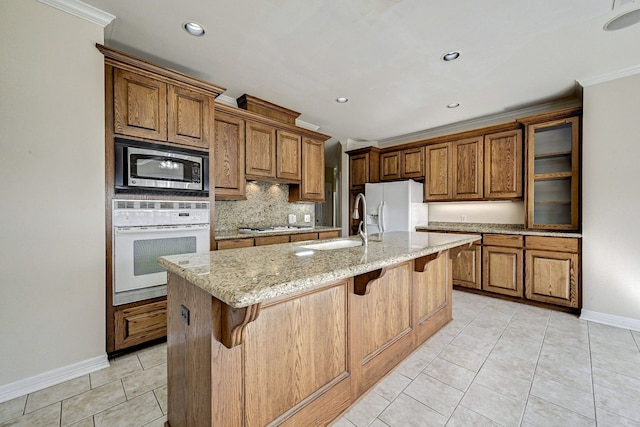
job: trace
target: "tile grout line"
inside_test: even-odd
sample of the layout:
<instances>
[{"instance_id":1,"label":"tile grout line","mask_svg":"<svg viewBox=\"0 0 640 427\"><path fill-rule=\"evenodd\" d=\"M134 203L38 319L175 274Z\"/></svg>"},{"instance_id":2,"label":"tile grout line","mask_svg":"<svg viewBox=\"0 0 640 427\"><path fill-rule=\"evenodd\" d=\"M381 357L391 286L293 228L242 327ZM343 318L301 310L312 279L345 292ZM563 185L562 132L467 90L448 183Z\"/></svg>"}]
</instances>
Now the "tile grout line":
<instances>
[{"instance_id":1,"label":"tile grout line","mask_svg":"<svg viewBox=\"0 0 640 427\"><path fill-rule=\"evenodd\" d=\"M593 372L593 360L592 356L591 335L591 323L587 320L587 335L589 347L589 351L590 371L593 401L594 413L594 420L597 427L598 421L598 410L596 402L595 383Z\"/></svg>"}]
</instances>

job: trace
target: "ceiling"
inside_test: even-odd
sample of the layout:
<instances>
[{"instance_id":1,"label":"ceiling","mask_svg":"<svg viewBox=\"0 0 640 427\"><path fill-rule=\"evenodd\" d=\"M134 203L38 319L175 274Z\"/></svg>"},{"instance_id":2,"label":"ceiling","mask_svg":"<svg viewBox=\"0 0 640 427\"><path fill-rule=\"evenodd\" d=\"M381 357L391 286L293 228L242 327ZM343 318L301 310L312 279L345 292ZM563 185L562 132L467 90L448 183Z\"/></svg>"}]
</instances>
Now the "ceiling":
<instances>
[{"instance_id":1,"label":"ceiling","mask_svg":"<svg viewBox=\"0 0 640 427\"><path fill-rule=\"evenodd\" d=\"M303 0L83 0L117 17L105 30L106 45L227 88L225 95L234 98L246 93L302 113L300 119L319 126L319 132L334 136L333 140L383 141L449 124L512 111L576 95L576 80L590 79L640 65L640 24L613 32L602 31L604 23L626 9L639 7L633 0L621 0L625 3L613 10L613 0ZM206 28L204 37L192 37L181 26L192 19ZM454 50L462 52L458 61L442 62L442 54ZM337 104L336 97L349 97L347 104ZM445 108L452 102L461 103L457 109Z\"/></svg>"}]
</instances>

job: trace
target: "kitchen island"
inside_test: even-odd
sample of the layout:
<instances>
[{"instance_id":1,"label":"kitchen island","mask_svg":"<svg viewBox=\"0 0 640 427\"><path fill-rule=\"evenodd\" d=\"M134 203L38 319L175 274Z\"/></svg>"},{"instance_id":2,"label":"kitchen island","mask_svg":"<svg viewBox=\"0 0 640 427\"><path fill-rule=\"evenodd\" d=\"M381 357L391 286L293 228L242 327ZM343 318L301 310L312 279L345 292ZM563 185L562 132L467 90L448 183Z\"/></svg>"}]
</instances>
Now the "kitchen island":
<instances>
[{"instance_id":1,"label":"kitchen island","mask_svg":"<svg viewBox=\"0 0 640 427\"><path fill-rule=\"evenodd\" d=\"M359 246L329 250L312 246L315 241L163 257L159 261L168 271L168 423L171 427L204 426L327 425L381 379L395 366L451 319L451 260L462 249L481 238L475 235L399 232L370 236L368 247ZM359 238L345 239L357 244Z\"/></svg>"}]
</instances>

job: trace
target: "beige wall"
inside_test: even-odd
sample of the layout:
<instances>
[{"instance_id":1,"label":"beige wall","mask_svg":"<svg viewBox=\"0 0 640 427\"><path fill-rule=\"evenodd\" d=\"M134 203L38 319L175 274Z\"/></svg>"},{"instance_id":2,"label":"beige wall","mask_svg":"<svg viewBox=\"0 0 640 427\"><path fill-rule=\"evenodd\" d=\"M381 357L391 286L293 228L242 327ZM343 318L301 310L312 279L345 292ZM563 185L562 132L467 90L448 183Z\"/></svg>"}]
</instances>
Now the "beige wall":
<instances>
[{"instance_id":1,"label":"beige wall","mask_svg":"<svg viewBox=\"0 0 640 427\"><path fill-rule=\"evenodd\" d=\"M33 0L1 0L0 5L0 348L0 386L105 355L104 239L104 120L103 58L93 45L103 41L103 28Z\"/></svg>"},{"instance_id":2,"label":"beige wall","mask_svg":"<svg viewBox=\"0 0 640 427\"><path fill-rule=\"evenodd\" d=\"M640 320L640 264L638 244L640 240L640 182L639 178L640 158L640 74L608 82L586 87L584 93L583 156L583 306L585 310L632 319Z\"/></svg>"}]
</instances>

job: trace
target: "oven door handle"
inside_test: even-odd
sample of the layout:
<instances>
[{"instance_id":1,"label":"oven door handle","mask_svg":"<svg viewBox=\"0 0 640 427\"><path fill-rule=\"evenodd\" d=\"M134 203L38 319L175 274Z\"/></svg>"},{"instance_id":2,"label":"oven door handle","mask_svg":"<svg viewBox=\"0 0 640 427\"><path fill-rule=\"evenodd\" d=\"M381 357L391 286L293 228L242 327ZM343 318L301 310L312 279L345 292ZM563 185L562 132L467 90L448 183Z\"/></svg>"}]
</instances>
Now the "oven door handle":
<instances>
[{"instance_id":1,"label":"oven door handle","mask_svg":"<svg viewBox=\"0 0 640 427\"><path fill-rule=\"evenodd\" d=\"M184 225L180 226L160 226L138 227L114 227L114 233L119 235L130 234L143 234L147 233L168 232L193 231L198 231L209 230L209 225Z\"/></svg>"}]
</instances>

